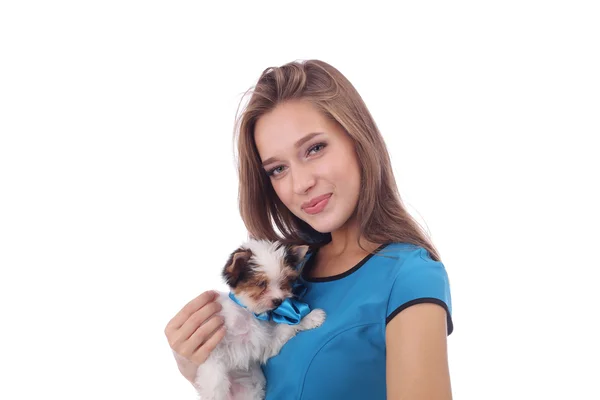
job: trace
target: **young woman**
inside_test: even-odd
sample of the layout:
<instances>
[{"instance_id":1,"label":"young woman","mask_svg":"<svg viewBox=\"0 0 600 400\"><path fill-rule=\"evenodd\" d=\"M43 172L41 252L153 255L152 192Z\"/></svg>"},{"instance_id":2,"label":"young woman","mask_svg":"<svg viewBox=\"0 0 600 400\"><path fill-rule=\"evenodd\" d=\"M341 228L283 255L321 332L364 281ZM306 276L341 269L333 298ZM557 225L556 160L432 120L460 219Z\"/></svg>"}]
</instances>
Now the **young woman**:
<instances>
[{"instance_id":1,"label":"young woman","mask_svg":"<svg viewBox=\"0 0 600 400\"><path fill-rule=\"evenodd\" d=\"M304 62L292 62L263 72L239 121L238 140L240 212L249 234L256 238L277 239L296 244L310 243L312 248L303 267L301 278L309 289L303 299L312 307L325 309L328 318L320 328L300 333L286 344L280 354L270 359L263 369L267 380L267 399L452 399L447 354L447 337L452 331L450 288L446 271L435 248L403 206L394 178L386 146L370 113L354 87L337 69L322 61L311 60ZM192 382L197 369L224 335L212 292L206 292L190 302L169 322L165 330L182 374Z\"/></svg>"}]
</instances>

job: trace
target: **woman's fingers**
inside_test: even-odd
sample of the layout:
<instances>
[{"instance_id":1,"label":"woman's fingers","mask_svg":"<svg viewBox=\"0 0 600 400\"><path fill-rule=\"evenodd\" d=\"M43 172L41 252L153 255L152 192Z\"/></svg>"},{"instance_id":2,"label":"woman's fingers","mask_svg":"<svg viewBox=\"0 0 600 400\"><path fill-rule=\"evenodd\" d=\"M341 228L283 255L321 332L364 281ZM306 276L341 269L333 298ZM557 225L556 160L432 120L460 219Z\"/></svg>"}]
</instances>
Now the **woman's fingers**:
<instances>
[{"instance_id":1,"label":"woman's fingers","mask_svg":"<svg viewBox=\"0 0 600 400\"><path fill-rule=\"evenodd\" d=\"M168 337L171 332L172 332L180 328L187 321L190 316L210 302L216 298L217 293L213 291L206 291L201 294L189 302L170 320L165 329L165 333Z\"/></svg>"},{"instance_id":2,"label":"woman's fingers","mask_svg":"<svg viewBox=\"0 0 600 400\"><path fill-rule=\"evenodd\" d=\"M206 360L211 353L220 342L226 334L226 330L225 325L221 325L206 341L203 345L202 345L190 356L192 361L201 364Z\"/></svg>"},{"instance_id":3,"label":"woman's fingers","mask_svg":"<svg viewBox=\"0 0 600 400\"><path fill-rule=\"evenodd\" d=\"M215 315L222 310L222 306L216 299L217 293L210 291L203 293L185 305L169 323L165 329L165 333L167 337L172 350L184 357L190 359L195 352L210 340L211 346L215 341L211 340L213 335L223 323L223 317ZM200 357L195 357L195 362L204 362L214 347L207 352L200 352Z\"/></svg>"},{"instance_id":4,"label":"woman's fingers","mask_svg":"<svg viewBox=\"0 0 600 400\"><path fill-rule=\"evenodd\" d=\"M191 315L183 325L178 331L179 340L186 340L192 336L206 321L222 309L221 304L215 301L208 303ZM200 330L203 332L205 330Z\"/></svg>"},{"instance_id":5,"label":"woman's fingers","mask_svg":"<svg viewBox=\"0 0 600 400\"><path fill-rule=\"evenodd\" d=\"M182 353L181 354L189 358L199 348L207 343L215 333L223 324L224 320L222 316L214 316L196 330L185 342L181 348Z\"/></svg>"}]
</instances>

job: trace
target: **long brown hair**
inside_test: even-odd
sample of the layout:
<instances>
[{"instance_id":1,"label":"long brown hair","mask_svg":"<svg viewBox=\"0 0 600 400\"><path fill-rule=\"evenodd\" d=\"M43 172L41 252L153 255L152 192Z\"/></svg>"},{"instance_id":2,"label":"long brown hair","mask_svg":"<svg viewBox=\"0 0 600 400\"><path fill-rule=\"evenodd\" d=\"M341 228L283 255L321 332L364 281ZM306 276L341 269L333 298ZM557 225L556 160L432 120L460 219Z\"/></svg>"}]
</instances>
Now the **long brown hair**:
<instances>
[{"instance_id":1,"label":"long brown hair","mask_svg":"<svg viewBox=\"0 0 600 400\"><path fill-rule=\"evenodd\" d=\"M328 63L318 60L292 61L280 67L270 67L264 70L255 86L248 91L252 96L236 121L234 132L234 141L237 137L237 156L239 179L239 207L241 216L250 236L259 239L279 240L294 244L310 243L319 245L330 241L330 234L319 233L288 210L276 195L269 179L261 166L261 161L254 140L254 128L259 118L272 110L278 105L289 100L301 100L308 101L327 117L339 124L353 140L361 169L361 193L355 214L359 222L360 236L373 243L405 242L425 248L434 260L440 261L439 254L426 233L405 209L396 185L387 148L374 120L358 92L344 75Z\"/></svg>"}]
</instances>

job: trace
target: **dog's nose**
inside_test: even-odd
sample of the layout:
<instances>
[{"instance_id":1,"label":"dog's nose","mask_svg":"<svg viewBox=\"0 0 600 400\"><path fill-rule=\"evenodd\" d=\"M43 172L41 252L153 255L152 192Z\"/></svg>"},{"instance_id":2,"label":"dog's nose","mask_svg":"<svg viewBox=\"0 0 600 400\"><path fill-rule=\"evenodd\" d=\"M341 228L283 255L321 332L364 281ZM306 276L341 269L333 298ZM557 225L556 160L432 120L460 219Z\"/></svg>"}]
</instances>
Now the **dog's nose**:
<instances>
[{"instance_id":1,"label":"dog's nose","mask_svg":"<svg viewBox=\"0 0 600 400\"><path fill-rule=\"evenodd\" d=\"M273 306L276 307L280 306L282 304L282 300L280 299L273 299L272 302Z\"/></svg>"}]
</instances>

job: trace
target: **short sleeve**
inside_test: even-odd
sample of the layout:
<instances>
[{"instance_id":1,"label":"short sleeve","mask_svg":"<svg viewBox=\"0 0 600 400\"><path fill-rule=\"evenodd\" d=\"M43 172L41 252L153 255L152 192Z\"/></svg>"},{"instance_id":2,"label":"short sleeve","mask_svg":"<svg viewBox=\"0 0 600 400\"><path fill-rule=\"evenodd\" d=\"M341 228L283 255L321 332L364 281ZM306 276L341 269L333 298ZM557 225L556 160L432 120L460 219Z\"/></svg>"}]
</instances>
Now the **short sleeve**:
<instances>
[{"instance_id":1,"label":"short sleeve","mask_svg":"<svg viewBox=\"0 0 600 400\"><path fill-rule=\"evenodd\" d=\"M446 310L447 318L448 336L453 331L451 298L449 280L445 267L441 262L431 259L427 251L420 246L417 250L413 251L406 257L399 261L400 265L392 286L387 308L386 319L386 324L403 310L413 305L421 303L434 303L440 305Z\"/></svg>"}]
</instances>

